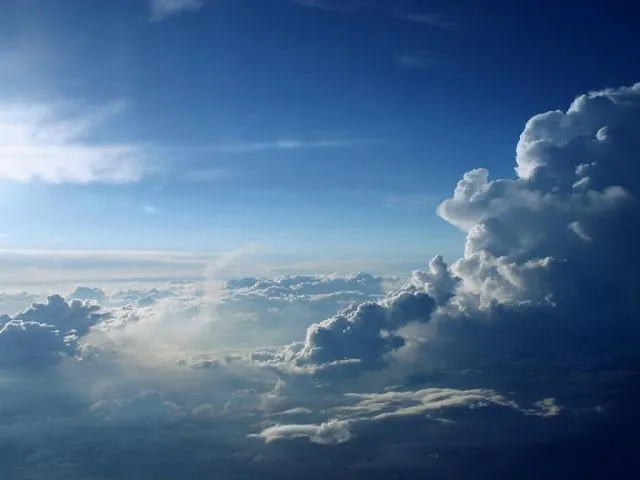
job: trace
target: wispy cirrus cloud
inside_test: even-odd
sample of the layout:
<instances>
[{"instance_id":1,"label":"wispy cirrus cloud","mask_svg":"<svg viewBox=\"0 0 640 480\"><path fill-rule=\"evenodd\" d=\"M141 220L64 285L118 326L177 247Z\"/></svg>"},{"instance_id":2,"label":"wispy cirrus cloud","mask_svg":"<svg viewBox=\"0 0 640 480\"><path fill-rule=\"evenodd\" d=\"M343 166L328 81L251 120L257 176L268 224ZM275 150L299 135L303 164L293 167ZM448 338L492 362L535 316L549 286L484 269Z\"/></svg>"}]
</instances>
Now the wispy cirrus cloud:
<instances>
[{"instance_id":1,"label":"wispy cirrus cloud","mask_svg":"<svg viewBox=\"0 0 640 480\"><path fill-rule=\"evenodd\" d=\"M376 2L373 0L292 0L296 3L306 7L309 7L342 12L349 12L361 10L361 9L376 6Z\"/></svg>"},{"instance_id":2,"label":"wispy cirrus cloud","mask_svg":"<svg viewBox=\"0 0 640 480\"><path fill-rule=\"evenodd\" d=\"M421 24L427 27L446 29L455 27L456 23L442 14L431 12L409 12L394 5L390 1L378 0L291 0L302 6L324 10L346 13L362 11L366 9L375 10L396 19Z\"/></svg>"},{"instance_id":3,"label":"wispy cirrus cloud","mask_svg":"<svg viewBox=\"0 0 640 480\"><path fill-rule=\"evenodd\" d=\"M201 8L206 4L205 0L151 0L151 21L160 21L170 17L179 15L184 13L193 12Z\"/></svg>"},{"instance_id":4,"label":"wispy cirrus cloud","mask_svg":"<svg viewBox=\"0 0 640 480\"><path fill-rule=\"evenodd\" d=\"M38 180L50 183L124 183L138 181L147 173L149 167L144 151L139 147L128 143L92 142L91 137L101 125L122 112L127 104L119 101L96 107L80 107L68 104L42 104L29 102L17 103L0 103L0 178L22 182Z\"/></svg>"},{"instance_id":5,"label":"wispy cirrus cloud","mask_svg":"<svg viewBox=\"0 0 640 480\"><path fill-rule=\"evenodd\" d=\"M454 28L457 24L441 14L433 13L417 13L396 12L394 16L399 19L420 24L431 27L447 29Z\"/></svg>"},{"instance_id":6,"label":"wispy cirrus cloud","mask_svg":"<svg viewBox=\"0 0 640 480\"><path fill-rule=\"evenodd\" d=\"M281 150L285 151L292 150L326 148L334 148L349 147L359 142L356 140L335 140L331 139L317 140L293 140L281 139L272 141L260 142L230 143L231 144L215 145L210 147L210 151L240 154L276 150Z\"/></svg>"}]
</instances>

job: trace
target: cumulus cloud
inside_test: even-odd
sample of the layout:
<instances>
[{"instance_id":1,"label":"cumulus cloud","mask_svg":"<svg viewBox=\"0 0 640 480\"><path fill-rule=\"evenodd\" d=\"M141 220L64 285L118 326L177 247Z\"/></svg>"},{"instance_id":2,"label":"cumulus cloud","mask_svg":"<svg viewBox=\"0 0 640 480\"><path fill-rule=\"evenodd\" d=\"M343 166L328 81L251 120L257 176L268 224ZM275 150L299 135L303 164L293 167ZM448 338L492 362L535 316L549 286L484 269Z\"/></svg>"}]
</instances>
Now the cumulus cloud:
<instances>
[{"instance_id":1,"label":"cumulus cloud","mask_svg":"<svg viewBox=\"0 0 640 480\"><path fill-rule=\"evenodd\" d=\"M75 300L93 300L99 302L104 301L107 297L106 293L102 289L98 288L87 287L79 286L69 296L70 299Z\"/></svg>"},{"instance_id":2,"label":"cumulus cloud","mask_svg":"<svg viewBox=\"0 0 640 480\"><path fill-rule=\"evenodd\" d=\"M404 338L396 333L398 329L412 322L427 322L435 306L435 300L424 292L409 292L405 291L377 303L369 302L353 305L337 315L309 327L304 342L293 356L289 355L290 350L285 350L284 358L289 356L293 363L300 365L326 366L332 368L338 365L352 366L357 363L358 368L372 369L379 368L385 364L385 356L404 345Z\"/></svg>"},{"instance_id":3,"label":"cumulus cloud","mask_svg":"<svg viewBox=\"0 0 640 480\"><path fill-rule=\"evenodd\" d=\"M219 301L211 307L211 316L220 319L215 326L219 334L225 335L224 330L230 335L236 335L239 327L243 329L243 341L248 345L258 346L275 345L290 342L301 338L309 325L319 321L352 304L381 299L384 294L384 279L363 273L357 273L344 276L334 275L290 275L267 278L246 277L229 280L219 292Z\"/></svg>"},{"instance_id":4,"label":"cumulus cloud","mask_svg":"<svg viewBox=\"0 0 640 480\"><path fill-rule=\"evenodd\" d=\"M62 335L54 326L38 322L9 319L0 326L0 367L12 367L31 368L48 366L56 363L67 348Z\"/></svg>"},{"instance_id":5,"label":"cumulus cloud","mask_svg":"<svg viewBox=\"0 0 640 480\"><path fill-rule=\"evenodd\" d=\"M43 322L51 324L65 333L76 333L83 336L92 326L101 321L104 316L100 311L100 307L94 305L90 305L77 300L72 301L68 303L59 295L52 295L48 297L46 304L35 304L27 310L15 316L17 320L32 322Z\"/></svg>"},{"instance_id":6,"label":"cumulus cloud","mask_svg":"<svg viewBox=\"0 0 640 480\"><path fill-rule=\"evenodd\" d=\"M99 307L84 304L78 301L66 302L58 295L51 295L45 304L35 304L30 308L12 317L8 315L0 315L0 367L40 367L52 365L58 362L63 354L73 354L75 350L75 341L77 337L86 334L90 327L102 320L104 314L98 313Z\"/></svg>"},{"instance_id":7,"label":"cumulus cloud","mask_svg":"<svg viewBox=\"0 0 640 480\"><path fill-rule=\"evenodd\" d=\"M140 147L124 143L108 143L91 141L93 133L105 122L123 111L125 104L121 102L90 108L79 108L73 105L2 102L0 106L0 178L23 182L35 180L54 183L88 183L92 182L123 183L139 181L150 169L148 158Z\"/></svg>"},{"instance_id":8,"label":"cumulus cloud","mask_svg":"<svg viewBox=\"0 0 640 480\"><path fill-rule=\"evenodd\" d=\"M546 303L569 297L577 298L593 288L613 286L626 292L638 284L637 276L628 274L625 264L638 262L638 254L631 239L637 234L638 212L636 201L638 177L632 173L633 158L639 150L638 134L640 127L640 83L632 87L594 92L577 98L566 112L556 111L535 116L528 122L517 146L517 179L488 180L488 170L478 169L468 172L458 184L452 197L438 207L440 217L467 232L465 255L451 266L452 275L459 278L458 296L474 296L480 306L488 306L492 301Z\"/></svg>"}]
</instances>

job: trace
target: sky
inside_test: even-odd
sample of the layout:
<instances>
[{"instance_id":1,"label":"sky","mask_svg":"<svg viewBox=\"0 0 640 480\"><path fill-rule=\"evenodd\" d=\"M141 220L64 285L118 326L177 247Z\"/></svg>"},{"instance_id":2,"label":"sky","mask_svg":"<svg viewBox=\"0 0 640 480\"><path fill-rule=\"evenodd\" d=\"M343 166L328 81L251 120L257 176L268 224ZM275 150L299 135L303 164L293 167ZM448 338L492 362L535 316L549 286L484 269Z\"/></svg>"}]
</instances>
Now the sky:
<instances>
[{"instance_id":1,"label":"sky","mask_svg":"<svg viewBox=\"0 0 640 480\"><path fill-rule=\"evenodd\" d=\"M602 9L597 4L565 2L525 6L503 2L477 2L233 0L83 1L3 0L0 28L1 115L0 204L2 247L39 250L174 250L216 253L259 242L268 253L339 258L359 256L419 262L426 252L456 258L464 237L433 213L463 172L482 164L496 176L510 176L515 144L527 118L591 89L630 84L638 78L640 66L622 59L637 57L638 44L630 5Z\"/></svg>"},{"instance_id":2,"label":"sky","mask_svg":"<svg viewBox=\"0 0 640 480\"><path fill-rule=\"evenodd\" d=\"M621 2L540 2L536 3L361 0L0 0L0 426L0 472L13 480L168 480L178 478L350 479L625 478L639 469L638 446L640 235L640 76L637 10Z\"/></svg>"}]
</instances>

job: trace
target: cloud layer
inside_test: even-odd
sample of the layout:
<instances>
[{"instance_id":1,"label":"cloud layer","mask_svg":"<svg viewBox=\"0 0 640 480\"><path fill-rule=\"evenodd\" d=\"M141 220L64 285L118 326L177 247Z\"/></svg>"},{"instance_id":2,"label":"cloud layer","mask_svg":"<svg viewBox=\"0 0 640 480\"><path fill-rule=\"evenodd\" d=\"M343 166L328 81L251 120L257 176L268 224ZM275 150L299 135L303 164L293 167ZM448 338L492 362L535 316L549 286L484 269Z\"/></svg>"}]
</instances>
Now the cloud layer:
<instances>
[{"instance_id":1,"label":"cloud layer","mask_svg":"<svg viewBox=\"0 0 640 480\"><path fill-rule=\"evenodd\" d=\"M631 466L630 444L640 422L635 406L640 330L637 319L639 209L636 202L639 173L634 161L640 151L640 84L595 92L577 98L566 111L547 112L529 119L517 145L516 178L492 180L484 168L466 172L437 214L466 233L465 254L449 266L440 255L401 284L388 288L383 279L366 274L244 277L223 282L215 276L217 268L226 268L234 256L211 263L207 281L177 282L112 290L81 285L65 299L56 294L20 313L0 316L0 390L7 472L23 479L45 464L51 478L86 477L124 478L122 472L145 471L147 476L266 475L347 478L444 473L460 477L536 477L527 473L532 460L548 478L558 465L571 472L587 472L584 452L597 452ZM31 299L29 292L15 301Z\"/></svg>"}]
</instances>

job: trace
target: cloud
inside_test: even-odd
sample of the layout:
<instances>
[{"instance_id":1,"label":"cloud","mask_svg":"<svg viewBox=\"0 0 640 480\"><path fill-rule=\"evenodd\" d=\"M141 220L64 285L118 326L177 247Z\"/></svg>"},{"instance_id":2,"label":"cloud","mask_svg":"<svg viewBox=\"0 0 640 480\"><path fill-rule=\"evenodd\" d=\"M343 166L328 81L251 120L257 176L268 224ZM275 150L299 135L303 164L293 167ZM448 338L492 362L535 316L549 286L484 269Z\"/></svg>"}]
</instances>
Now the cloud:
<instances>
[{"instance_id":1,"label":"cloud","mask_svg":"<svg viewBox=\"0 0 640 480\"><path fill-rule=\"evenodd\" d=\"M102 289L98 288L87 287L79 286L70 294L68 298L72 300L79 300L83 301L87 300L91 300L99 302L106 300L107 296L105 292Z\"/></svg>"},{"instance_id":2,"label":"cloud","mask_svg":"<svg viewBox=\"0 0 640 480\"><path fill-rule=\"evenodd\" d=\"M558 111L535 116L528 122L517 146L517 179L500 179L489 182L487 170L477 169L466 173L455 189L454 195L439 206L438 215L467 232L464 257L451 266L453 275L460 278L459 293L474 295L484 306L495 300L543 303L570 297L576 299L599 284L612 283L625 290L638 283L637 276L626 274L625 263L638 261L637 249L628 241L634 235L630 226L639 220L635 199L639 185L629 161L640 148L636 135L640 129L640 84L632 87L591 93L575 100L566 113Z\"/></svg>"},{"instance_id":3,"label":"cloud","mask_svg":"<svg viewBox=\"0 0 640 480\"><path fill-rule=\"evenodd\" d=\"M67 250L61 249L43 250L0 249L0 285L39 285L110 282L167 280L200 278L205 267L217 254L196 254L184 251L142 250Z\"/></svg>"},{"instance_id":4,"label":"cloud","mask_svg":"<svg viewBox=\"0 0 640 480\"><path fill-rule=\"evenodd\" d=\"M350 434L347 422L333 420L319 425L297 425L293 424L285 425L279 425L267 428L252 437L258 437L263 439L268 443L278 440L282 440L302 438L308 439L310 442L324 445L337 444L347 442L350 438Z\"/></svg>"},{"instance_id":5,"label":"cloud","mask_svg":"<svg viewBox=\"0 0 640 480\"><path fill-rule=\"evenodd\" d=\"M41 304L35 304L30 308L12 317L7 315L0 315L0 368L27 368L44 367L54 365L65 355L73 355L75 348L75 341L77 337L87 333L90 327L102 320L103 315L98 312L100 307L87 305L77 301L67 303L58 295L52 295L47 299L47 303Z\"/></svg>"},{"instance_id":6,"label":"cloud","mask_svg":"<svg viewBox=\"0 0 640 480\"><path fill-rule=\"evenodd\" d=\"M125 106L122 101L98 107L80 108L62 104L10 103L0 103L0 178L22 182L37 180L52 183L124 183L137 181L150 171L149 161L141 147L124 143L107 143L91 141L91 136L103 123L121 112Z\"/></svg>"},{"instance_id":7,"label":"cloud","mask_svg":"<svg viewBox=\"0 0 640 480\"><path fill-rule=\"evenodd\" d=\"M61 334L51 325L14 319L10 319L0 325L0 368L12 367L17 368L37 368L49 366L58 362L61 355L66 351L67 347Z\"/></svg>"},{"instance_id":8,"label":"cloud","mask_svg":"<svg viewBox=\"0 0 640 480\"><path fill-rule=\"evenodd\" d=\"M54 295L47 297L47 303L35 304L30 308L16 315L15 319L21 321L50 324L64 333L76 333L79 335L83 335L87 333L90 327L101 321L104 315L100 311L100 307L94 305L90 305L78 300L67 302L59 295Z\"/></svg>"},{"instance_id":9,"label":"cloud","mask_svg":"<svg viewBox=\"0 0 640 480\"><path fill-rule=\"evenodd\" d=\"M270 142L240 143L235 144L219 145L211 147L208 149L217 152L236 154L246 154L274 150L289 151L305 149L339 148L352 146L356 142L352 140L305 140L307 141L288 139L283 139Z\"/></svg>"},{"instance_id":10,"label":"cloud","mask_svg":"<svg viewBox=\"0 0 640 480\"><path fill-rule=\"evenodd\" d=\"M293 0L293 2L306 7L318 8L318 9L342 12L349 12L358 11L365 8L377 6L375 0Z\"/></svg>"},{"instance_id":11,"label":"cloud","mask_svg":"<svg viewBox=\"0 0 640 480\"><path fill-rule=\"evenodd\" d=\"M150 319L149 327L159 334L166 327L173 332L167 336L176 338L181 334L172 330L184 326L186 331L194 325L198 325L198 348L258 348L289 343L303 337L309 325L319 321L350 305L378 299L384 295L384 279L361 273L343 276L333 275L310 275L266 277L244 277L223 281L212 271L205 282L170 282L155 286L131 288L107 292L102 289L80 286L68 298L90 300L111 309L109 320L102 323L100 328L121 330L146 318ZM187 362L198 366L208 359L195 359ZM163 318L168 323L163 327Z\"/></svg>"},{"instance_id":12,"label":"cloud","mask_svg":"<svg viewBox=\"0 0 640 480\"><path fill-rule=\"evenodd\" d=\"M97 285L107 282L114 283L132 281L148 282L175 281L192 281L201 279L208 265L212 260L221 256L221 252L194 252L175 250L116 250L26 249L7 248L0 250L0 284L12 289L17 285L50 285L54 284L63 285L80 283ZM389 260L362 259L340 260L329 258L273 256L265 253L256 255L258 260L237 262L222 272L223 279L253 275L271 276L281 274L298 274L312 272L319 274L329 274L338 272L344 276L358 270L390 271L396 273L406 272L415 262L400 262Z\"/></svg>"},{"instance_id":13,"label":"cloud","mask_svg":"<svg viewBox=\"0 0 640 480\"><path fill-rule=\"evenodd\" d=\"M520 410L517 404L494 391L481 389L467 390L430 388L416 391L395 391L373 394L348 394L348 398L358 400L355 405L342 408L338 410L351 414L362 415L373 420L386 420L394 417L413 416L419 416L431 411L441 411L453 408L480 408L493 405Z\"/></svg>"},{"instance_id":14,"label":"cloud","mask_svg":"<svg viewBox=\"0 0 640 480\"><path fill-rule=\"evenodd\" d=\"M639 326L637 320L638 264L638 170L634 161L640 148L640 86L592 92L575 100L567 110L536 115L526 125L518 144L515 178L493 179L485 169L467 171L437 214L467 234L464 255L449 265L441 255L388 292L381 278L361 273L346 276L292 275L268 278L242 277L223 282L222 272L246 253L244 249L219 258L200 258L207 273L194 282L128 286L114 290L82 286L70 295L101 303L103 308L54 296L22 313L0 317L0 345L3 439L8 447L6 472L34 476L44 468L62 478L104 475L104 465L114 466L108 475L144 470L148 476L238 476L364 478L383 476L520 477L536 459L535 476L563 470L589 475L584 452L605 452L613 468L633 466L634 436L640 421L636 409ZM293 321L307 334L288 345L269 345L267 333ZM193 261L191 256L173 253L172 266Z\"/></svg>"},{"instance_id":15,"label":"cloud","mask_svg":"<svg viewBox=\"0 0 640 480\"><path fill-rule=\"evenodd\" d=\"M143 208L143 210L145 213L154 214L158 213L158 208L152 205L144 205Z\"/></svg>"},{"instance_id":16,"label":"cloud","mask_svg":"<svg viewBox=\"0 0 640 480\"><path fill-rule=\"evenodd\" d=\"M0 314L3 313L13 315L22 311L30 307L35 302L43 298L41 294L22 291L16 292L0 292Z\"/></svg>"},{"instance_id":17,"label":"cloud","mask_svg":"<svg viewBox=\"0 0 640 480\"><path fill-rule=\"evenodd\" d=\"M182 14L196 11L205 6L205 0L151 0L151 21L159 21Z\"/></svg>"},{"instance_id":18,"label":"cloud","mask_svg":"<svg viewBox=\"0 0 640 480\"><path fill-rule=\"evenodd\" d=\"M404 10L393 4L393 2L381 0L292 0L293 2L306 7L315 8L323 10L345 13L359 12L365 10L371 10L380 12L396 19L414 23L432 28L447 29L453 29L457 24L442 14L431 12L409 12Z\"/></svg>"},{"instance_id":19,"label":"cloud","mask_svg":"<svg viewBox=\"0 0 640 480\"><path fill-rule=\"evenodd\" d=\"M435 305L434 299L424 292L405 292L390 297L378 303L368 302L350 306L339 314L309 327L304 342L292 356L286 348L283 354L284 358L290 357L294 364L333 369L342 366L351 368L355 365L359 369L378 369L386 364L386 355L404 346L404 338L397 334L397 330L413 322L428 322Z\"/></svg>"},{"instance_id":20,"label":"cloud","mask_svg":"<svg viewBox=\"0 0 640 480\"><path fill-rule=\"evenodd\" d=\"M395 14L396 18L420 24L431 27L435 27L439 28L448 29L455 27L455 23L442 15L434 13L408 13L398 12Z\"/></svg>"}]
</instances>

